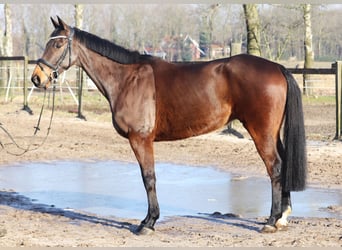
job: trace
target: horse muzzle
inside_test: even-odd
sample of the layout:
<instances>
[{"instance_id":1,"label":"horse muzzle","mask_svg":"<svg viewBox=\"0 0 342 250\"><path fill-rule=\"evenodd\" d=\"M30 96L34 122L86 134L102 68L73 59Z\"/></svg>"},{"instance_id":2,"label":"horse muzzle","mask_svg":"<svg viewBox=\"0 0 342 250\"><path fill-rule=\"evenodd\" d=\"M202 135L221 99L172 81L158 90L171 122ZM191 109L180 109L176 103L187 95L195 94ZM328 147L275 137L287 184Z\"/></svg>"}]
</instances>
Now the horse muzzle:
<instances>
[{"instance_id":1,"label":"horse muzzle","mask_svg":"<svg viewBox=\"0 0 342 250\"><path fill-rule=\"evenodd\" d=\"M52 79L44 72L39 68L41 67L36 66L36 67L32 74L31 79L32 83L38 88L48 88Z\"/></svg>"}]
</instances>

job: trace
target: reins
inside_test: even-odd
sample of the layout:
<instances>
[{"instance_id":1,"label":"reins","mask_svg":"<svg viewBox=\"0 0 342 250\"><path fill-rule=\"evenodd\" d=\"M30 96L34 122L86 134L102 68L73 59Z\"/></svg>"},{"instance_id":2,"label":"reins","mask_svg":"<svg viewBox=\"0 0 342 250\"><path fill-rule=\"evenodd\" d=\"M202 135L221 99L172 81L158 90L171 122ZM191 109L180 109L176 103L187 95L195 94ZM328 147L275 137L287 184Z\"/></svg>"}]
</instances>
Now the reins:
<instances>
[{"instance_id":1,"label":"reins","mask_svg":"<svg viewBox=\"0 0 342 250\"><path fill-rule=\"evenodd\" d=\"M31 141L27 147L27 148L22 147L17 143L13 137L5 127L0 123L0 127L10 139L15 146L23 152L19 153L15 153L10 151L6 149L5 145L0 141L0 146L4 150L9 154L17 156L21 156L27 152L39 149L45 142L50 132L53 118L55 102L55 96L56 84L59 73L60 68L62 63L66 57L69 52L69 68L71 64L71 45L74 33L74 29L71 29L69 36L58 36L50 37L49 40L60 39L67 39L67 45L63 52L57 61L55 65L42 58L38 59L37 64L40 68L43 73L47 76L47 79L51 81L53 85L53 94L52 107L49 125L46 135L42 142L37 146L35 148L31 148L33 144L33 139L37 134L40 129L40 124L44 109L45 102L46 96L46 91L45 89L43 103L37 123L37 125L33 128L35 129L32 138L31 136ZM40 64L43 64L53 70L49 76L44 69Z\"/></svg>"},{"instance_id":2,"label":"reins","mask_svg":"<svg viewBox=\"0 0 342 250\"><path fill-rule=\"evenodd\" d=\"M33 151L38 149L42 146L43 146L47 139L50 133L54 113L55 103L56 82L56 78L53 82L53 86L52 90L53 92L52 105L50 119L49 123L49 127L47 128L47 132L44 138L41 143L36 146L35 148L31 148L33 144L34 146L33 140L36 136L38 131L40 131L40 126L41 120L45 106L46 94L46 89L44 92L43 104L41 108L39 117L36 126L33 128L35 129L33 135L31 136L31 140L27 148L25 148L19 145L9 131L0 123L0 127L9 138L16 147L18 149L22 150L22 152L18 153L10 152L0 140L0 147L4 150L9 154L16 156L20 156L30 151Z\"/></svg>"}]
</instances>

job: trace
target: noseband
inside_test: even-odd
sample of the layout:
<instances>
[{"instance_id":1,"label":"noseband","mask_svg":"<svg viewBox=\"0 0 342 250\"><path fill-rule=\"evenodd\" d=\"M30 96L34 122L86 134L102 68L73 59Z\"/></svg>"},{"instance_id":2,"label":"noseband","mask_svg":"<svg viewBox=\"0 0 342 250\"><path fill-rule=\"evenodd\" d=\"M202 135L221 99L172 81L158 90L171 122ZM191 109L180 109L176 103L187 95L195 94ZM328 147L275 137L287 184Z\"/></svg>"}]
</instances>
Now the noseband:
<instances>
[{"instance_id":1,"label":"noseband","mask_svg":"<svg viewBox=\"0 0 342 250\"><path fill-rule=\"evenodd\" d=\"M60 68L62 63L64 60L66 56L67 52L69 52L69 68L71 65L71 44L73 37L74 33L74 29L72 28L71 27L69 36L63 36L63 35L51 37L50 36L49 41L51 40L63 38L61 39L68 39L68 43L62 54L58 60L57 61L55 66L51 63L42 58L38 59L37 64L44 73L48 78L50 81L55 80L57 79L59 74L58 72ZM43 67L40 65L43 64L52 69L52 71L50 75L49 75L45 72Z\"/></svg>"}]
</instances>

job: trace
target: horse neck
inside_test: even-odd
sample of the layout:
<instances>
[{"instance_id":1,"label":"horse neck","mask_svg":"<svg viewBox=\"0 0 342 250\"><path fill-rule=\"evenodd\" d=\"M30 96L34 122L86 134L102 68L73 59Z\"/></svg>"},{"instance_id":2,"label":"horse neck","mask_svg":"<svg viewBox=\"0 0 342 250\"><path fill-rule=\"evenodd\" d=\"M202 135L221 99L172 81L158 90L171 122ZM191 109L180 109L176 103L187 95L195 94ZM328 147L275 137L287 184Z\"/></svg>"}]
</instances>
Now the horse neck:
<instances>
[{"instance_id":1,"label":"horse neck","mask_svg":"<svg viewBox=\"0 0 342 250\"><path fill-rule=\"evenodd\" d=\"M84 47L82 47L78 56L78 60L77 65L83 69L94 83L102 94L105 96L112 106L114 105L120 86L123 82L119 78L118 76L122 75L123 66L116 62L98 54Z\"/></svg>"}]
</instances>

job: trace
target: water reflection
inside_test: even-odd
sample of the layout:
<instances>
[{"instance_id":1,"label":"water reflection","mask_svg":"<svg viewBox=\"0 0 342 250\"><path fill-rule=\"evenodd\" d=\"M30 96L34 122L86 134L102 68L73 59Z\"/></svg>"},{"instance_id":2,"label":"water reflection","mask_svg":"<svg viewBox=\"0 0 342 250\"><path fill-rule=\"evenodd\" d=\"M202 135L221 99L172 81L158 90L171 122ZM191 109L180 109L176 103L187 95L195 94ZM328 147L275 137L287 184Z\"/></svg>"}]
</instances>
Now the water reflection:
<instances>
[{"instance_id":1,"label":"water reflection","mask_svg":"<svg viewBox=\"0 0 342 250\"><path fill-rule=\"evenodd\" d=\"M120 217L142 219L146 214L147 207L146 196L139 168L137 164L113 161L88 161L84 162L68 161L60 161L44 163L32 163L0 168L0 188L12 189L38 202L62 208L70 208L103 215L112 215ZM253 177L242 180L235 180L227 173L218 171L210 167L204 168L160 163L156 165L157 189L162 216L183 215L194 215L200 213L211 213L215 212L240 214L245 217L267 216L270 210L271 202L271 189L269 180L262 178ZM319 217L335 217L337 216L321 209L331 205L342 205L342 193L337 190L309 189L304 192L293 193L294 216Z\"/></svg>"}]
</instances>

